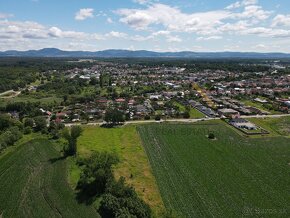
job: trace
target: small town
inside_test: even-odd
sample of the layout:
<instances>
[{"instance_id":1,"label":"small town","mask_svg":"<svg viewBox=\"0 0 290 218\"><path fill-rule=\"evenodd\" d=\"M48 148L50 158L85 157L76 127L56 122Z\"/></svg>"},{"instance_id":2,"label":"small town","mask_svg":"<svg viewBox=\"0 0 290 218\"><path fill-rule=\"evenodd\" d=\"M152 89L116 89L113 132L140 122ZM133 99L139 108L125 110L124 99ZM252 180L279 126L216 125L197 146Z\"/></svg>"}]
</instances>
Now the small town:
<instances>
[{"instance_id":1,"label":"small town","mask_svg":"<svg viewBox=\"0 0 290 218\"><path fill-rule=\"evenodd\" d=\"M194 66L168 67L160 65L154 66L143 66L136 64L123 64L107 62L99 62L92 60L82 60L81 62L91 63L92 67L76 68L63 71L52 70L40 73L41 81L40 85L31 85L22 90L21 95L42 95L49 90L49 80L56 80L61 78L69 83L77 82L77 86L69 87L68 94L80 93L76 98L70 98L56 91L56 95L62 95L62 101L52 107L48 105L39 109L49 122L63 123L68 125L72 123L95 123L110 122L105 119L107 111L118 111L121 115L118 122L147 120L164 121L172 119L190 119L219 118L229 120L228 123L240 129L252 130L257 133L257 127L246 120L235 121L243 117L259 115L281 115L290 113L290 75L283 72L287 66L277 63L268 64L264 71L252 72L246 72L205 69L201 70ZM11 111L12 116L18 116L17 111Z\"/></svg>"}]
</instances>

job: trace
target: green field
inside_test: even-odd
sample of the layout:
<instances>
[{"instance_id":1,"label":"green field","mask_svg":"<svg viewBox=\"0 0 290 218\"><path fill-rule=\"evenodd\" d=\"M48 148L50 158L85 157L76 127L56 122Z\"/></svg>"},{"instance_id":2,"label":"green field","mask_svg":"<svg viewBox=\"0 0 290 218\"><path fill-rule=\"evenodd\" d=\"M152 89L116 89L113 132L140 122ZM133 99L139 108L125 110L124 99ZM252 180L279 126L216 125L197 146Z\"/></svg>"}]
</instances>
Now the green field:
<instances>
[{"instance_id":1,"label":"green field","mask_svg":"<svg viewBox=\"0 0 290 218\"><path fill-rule=\"evenodd\" d=\"M210 123L196 124L156 124L139 126L138 130L141 136L166 208L172 210L181 217L241 217L245 216L254 217L289 217L290 211L290 147L289 138L284 137L262 138L245 138L224 123L219 121ZM209 132L214 132L216 140L211 140L206 137Z\"/></svg>"},{"instance_id":2,"label":"green field","mask_svg":"<svg viewBox=\"0 0 290 218\"><path fill-rule=\"evenodd\" d=\"M271 136L286 136L290 137L290 116L286 117L276 118L250 118L249 120L259 126L269 131Z\"/></svg>"},{"instance_id":3,"label":"green field","mask_svg":"<svg viewBox=\"0 0 290 218\"><path fill-rule=\"evenodd\" d=\"M114 173L117 178L121 176L125 177L127 183L133 185L133 186L138 194L145 202L149 204L152 209L155 216L160 217L159 215L164 212L164 206L151 168L140 138L136 130L136 126L131 125L109 129L107 128L96 127L90 126L84 127L84 131L82 135L79 139L78 157L85 157L90 155L94 151L104 151L116 153L120 158L120 162L114 170ZM79 177L80 170L75 164L71 164L70 173L70 183L72 187L75 187Z\"/></svg>"},{"instance_id":4,"label":"green field","mask_svg":"<svg viewBox=\"0 0 290 218\"><path fill-rule=\"evenodd\" d=\"M38 96L40 97L32 96L24 96L21 95L14 98L0 99L0 106L5 106L10 103L14 103L23 102L27 103L28 102L34 103L36 102L40 102L40 104L55 104L55 102L59 104L62 100L61 98L50 96L42 96L44 97Z\"/></svg>"},{"instance_id":5,"label":"green field","mask_svg":"<svg viewBox=\"0 0 290 218\"><path fill-rule=\"evenodd\" d=\"M69 186L67 182L67 177L66 162L54 148L53 144L46 139L34 139L7 151L0 156L0 217L61 217L100 217L93 207L88 206L77 203L73 190Z\"/></svg>"}]
</instances>

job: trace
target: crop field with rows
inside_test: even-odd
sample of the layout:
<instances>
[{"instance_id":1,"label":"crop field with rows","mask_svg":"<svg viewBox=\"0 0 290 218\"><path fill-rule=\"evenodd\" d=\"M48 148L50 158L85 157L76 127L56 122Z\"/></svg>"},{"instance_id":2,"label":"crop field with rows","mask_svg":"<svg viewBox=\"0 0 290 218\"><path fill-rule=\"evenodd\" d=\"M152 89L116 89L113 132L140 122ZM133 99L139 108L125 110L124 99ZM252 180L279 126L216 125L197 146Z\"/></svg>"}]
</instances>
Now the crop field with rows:
<instances>
[{"instance_id":1,"label":"crop field with rows","mask_svg":"<svg viewBox=\"0 0 290 218\"><path fill-rule=\"evenodd\" d=\"M290 211L290 147L289 138L280 136L265 138L248 138L241 136L221 121L198 124L156 124L139 126L138 129L155 176L166 208L172 210L177 216L184 217L241 217L245 216L256 217L289 217ZM210 132L214 134L216 138L211 140L207 136Z\"/></svg>"},{"instance_id":2,"label":"crop field with rows","mask_svg":"<svg viewBox=\"0 0 290 218\"><path fill-rule=\"evenodd\" d=\"M69 186L67 182L67 177L66 162L54 148L51 142L46 139L35 139L17 147L14 151L0 155L0 217L35 217L39 218L44 217L99 217L98 213L92 207L79 204L75 199L74 193Z\"/></svg>"}]
</instances>

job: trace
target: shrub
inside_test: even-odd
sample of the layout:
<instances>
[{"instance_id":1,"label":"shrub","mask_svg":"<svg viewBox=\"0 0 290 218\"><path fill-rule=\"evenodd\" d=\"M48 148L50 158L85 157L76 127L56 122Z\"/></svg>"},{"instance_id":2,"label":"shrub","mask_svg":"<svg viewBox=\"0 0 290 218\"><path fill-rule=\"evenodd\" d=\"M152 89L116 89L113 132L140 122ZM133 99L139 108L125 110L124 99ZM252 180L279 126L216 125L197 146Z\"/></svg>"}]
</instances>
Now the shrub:
<instances>
[{"instance_id":1,"label":"shrub","mask_svg":"<svg viewBox=\"0 0 290 218\"><path fill-rule=\"evenodd\" d=\"M24 128L23 133L26 135L30 134L32 131L31 127L28 126Z\"/></svg>"},{"instance_id":2,"label":"shrub","mask_svg":"<svg viewBox=\"0 0 290 218\"><path fill-rule=\"evenodd\" d=\"M78 164L82 166L83 170L77 185L78 191L79 189L78 198L81 202L83 201L90 202L94 197L105 193L106 187L109 181L113 180L112 166L118 163L119 161L118 157L114 154L104 152L104 153L95 152L90 158L81 160L78 161Z\"/></svg>"},{"instance_id":3,"label":"shrub","mask_svg":"<svg viewBox=\"0 0 290 218\"><path fill-rule=\"evenodd\" d=\"M33 128L34 124L34 120L30 118L26 118L24 121L24 127L29 127Z\"/></svg>"},{"instance_id":4,"label":"shrub","mask_svg":"<svg viewBox=\"0 0 290 218\"><path fill-rule=\"evenodd\" d=\"M81 135L83 130L82 129L80 126L72 126L72 128L70 130L67 128L64 129L63 133L63 137L67 140L68 144L68 147L64 149L65 151L65 155L76 155L77 151L77 140Z\"/></svg>"},{"instance_id":5,"label":"shrub","mask_svg":"<svg viewBox=\"0 0 290 218\"><path fill-rule=\"evenodd\" d=\"M188 119L190 118L190 114L188 111L184 112L183 117L183 118Z\"/></svg>"},{"instance_id":6,"label":"shrub","mask_svg":"<svg viewBox=\"0 0 290 218\"><path fill-rule=\"evenodd\" d=\"M161 116L160 115L156 115L155 118L156 121L160 121L161 120Z\"/></svg>"},{"instance_id":7,"label":"shrub","mask_svg":"<svg viewBox=\"0 0 290 218\"><path fill-rule=\"evenodd\" d=\"M47 122L45 118L43 117L36 117L35 120L35 130L38 131L42 131L47 128Z\"/></svg>"},{"instance_id":8,"label":"shrub","mask_svg":"<svg viewBox=\"0 0 290 218\"><path fill-rule=\"evenodd\" d=\"M209 133L208 136L209 139L215 139L215 137L214 133Z\"/></svg>"},{"instance_id":9,"label":"shrub","mask_svg":"<svg viewBox=\"0 0 290 218\"><path fill-rule=\"evenodd\" d=\"M143 118L146 120L150 120L150 116L148 115L147 115Z\"/></svg>"}]
</instances>

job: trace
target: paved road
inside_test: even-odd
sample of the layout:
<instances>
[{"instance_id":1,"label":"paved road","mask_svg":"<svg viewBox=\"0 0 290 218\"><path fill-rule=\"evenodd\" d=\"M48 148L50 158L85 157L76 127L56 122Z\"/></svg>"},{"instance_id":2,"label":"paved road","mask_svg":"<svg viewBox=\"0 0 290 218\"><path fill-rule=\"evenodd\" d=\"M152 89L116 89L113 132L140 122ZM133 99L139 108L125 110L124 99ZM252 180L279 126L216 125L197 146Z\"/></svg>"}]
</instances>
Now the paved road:
<instances>
[{"instance_id":1,"label":"paved road","mask_svg":"<svg viewBox=\"0 0 290 218\"><path fill-rule=\"evenodd\" d=\"M125 125L130 124L143 124L152 123L171 122L177 122L188 123L192 123L204 121L213 120L218 120L221 118L217 117L215 118L210 118L192 119L170 119L158 121L152 120L145 120L129 121L125 122ZM244 119L251 118L275 118L286 117L290 116L290 114L282 114L278 115L261 115L245 116L241 116L241 118L246 118ZM77 123L70 123L64 125L68 127L75 125L82 125L95 126L104 124L104 122L94 122L85 124Z\"/></svg>"},{"instance_id":2,"label":"paved road","mask_svg":"<svg viewBox=\"0 0 290 218\"><path fill-rule=\"evenodd\" d=\"M217 120L221 118L204 118L202 119L170 119L158 121L152 120L143 120L131 121L127 121L123 124L125 125L132 124L141 124L154 123L171 122L177 122L190 123L202 121L211 120ZM68 123L64 125L68 127L75 125L85 125L92 126L101 125L105 123L103 122L93 122L91 123L84 124L78 123Z\"/></svg>"}]
</instances>

